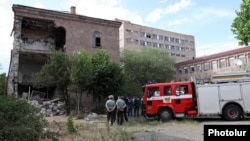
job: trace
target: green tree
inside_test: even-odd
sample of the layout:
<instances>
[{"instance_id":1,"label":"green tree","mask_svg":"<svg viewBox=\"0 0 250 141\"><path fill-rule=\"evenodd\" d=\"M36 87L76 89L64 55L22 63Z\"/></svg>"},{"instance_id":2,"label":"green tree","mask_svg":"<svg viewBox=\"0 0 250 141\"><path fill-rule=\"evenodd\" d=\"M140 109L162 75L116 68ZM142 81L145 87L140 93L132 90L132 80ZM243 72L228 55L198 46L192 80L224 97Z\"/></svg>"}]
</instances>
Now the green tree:
<instances>
[{"instance_id":1,"label":"green tree","mask_svg":"<svg viewBox=\"0 0 250 141\"><path fill-rule=\"evenodd\" d=\"M152 47L146 47L141 50L137 51L131 50L125 50L122 52L121 59L124 64L123 63L124 70L128 77L129 77L130 81L136 82L138 84L142 86L143 85L149 81L164 82L172 80L174 76L174 65L175 61L170 57L168 52L166 50L162 49L156 49Z\"/></svg>"},{"instance_id":2,"label":"green tree","mask_svg":"<svg viewBox=\"0 0 250 141\"><path fill-rule=\"evenodd\" d=\"M58 89L59 93L61 96L65 101L67 113L68 115L70 112L70 99L67 88L70 83L70 67L71 65L69 57L67 54L61 51L52 51L52 53L50 54L48 62L44 65L42 67L41 71L37 73L34 74L37 84L38 85L46 86L47 87L51 87L56 86Z\"/></svg>"},{"instance_id":3,"label":"green tree","mask_svg":"<svg viewBox=\"0 0 250 141\"><path fill-rule=\"evenodd\" d=\"M86 89L88 85L90 85L91 82L93 77L92 73L93 71L92 59L90 55L85 52L87 51L83 50L79 50L81 51L77 51L73 52L71 63L72 64L71 69L70 77L73 87L76 88L76 95L78 102L78 113L79 113L81 102L80 104L82 97L83 93ZM79 95L78 93L79 90Z\"/></svg>"},{"instance_id":4,"label":"green tree","mask_svg":"<svg viewBox=\"0 0 250 141\"><path fill-rule=\"evenodd\" d=\"M2 73L1 75L0 73L0 95L4 95L5 93L5 87L6 77L6 73Z\"/></svg>"},{"instance_id":5,"label":"green tree","mask_svg":"<svg viewBox=\"0 0 250 141\"><path fill-rule=\"evenodd\" d=\"M39 114L40 110L28 103L24 100L17 99L13 97L9 96L0 96L0 140L3 141L38 141L39 139L43 134L43 129L47 124L46 120L42 114Z\"/></svg>"},{"instance_id":6,"label":"green tree","mask_svg":"<svg viewBox=\"0 0 250 141\"><path fill-rule=\"evenodd\" d=\"M240 6L240 11L236 11L236 15L237 15L233 22L231 26L231 31L236 35L235 37L238 41L240 46L241 45L248 45L250 40L250 7L250 0L242 0L242 2Z\"/></svg>"},{"instance_id":7,"label":"green tree","mask_svg":"<svg viewBox=\"0 0 250 141\"><path fill-rule=\"evenodd\" d=\"M110 62L109 57L109 56L103 49L99 50L93 55L92 56L92 61L94 70L93 71L93 79L91 84L89 85L88 90L90 92L93 94L93 99L98 99L99 102L101 98L106 97L111 94L116 95L120 92L124 83L125 79L124 75L123 70L118 63L114 62Z\"/></svg>"}]
</instances>

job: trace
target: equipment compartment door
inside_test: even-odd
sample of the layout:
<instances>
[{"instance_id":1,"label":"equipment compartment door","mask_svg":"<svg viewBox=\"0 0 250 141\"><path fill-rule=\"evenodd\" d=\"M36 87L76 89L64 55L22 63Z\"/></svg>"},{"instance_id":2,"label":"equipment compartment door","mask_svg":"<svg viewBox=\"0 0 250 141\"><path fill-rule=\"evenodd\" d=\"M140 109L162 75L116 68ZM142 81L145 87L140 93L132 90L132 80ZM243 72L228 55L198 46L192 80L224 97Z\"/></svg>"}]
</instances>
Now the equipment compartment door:
<instances>
[{"instance_id":1,"label":"equipment compartment door","mask_svg":"<svg viewBox=\"0 0 250 141\"><path fill-rule=\"evenodd\" d=\"M213 86L203 85L205 86L201 86L197 87L197 91L198 95L197 99L198 109L199 114L203 115L208 114L215 114L220 113L219 97L219 93L218 86Z\"/></svg>"}]
</instances>

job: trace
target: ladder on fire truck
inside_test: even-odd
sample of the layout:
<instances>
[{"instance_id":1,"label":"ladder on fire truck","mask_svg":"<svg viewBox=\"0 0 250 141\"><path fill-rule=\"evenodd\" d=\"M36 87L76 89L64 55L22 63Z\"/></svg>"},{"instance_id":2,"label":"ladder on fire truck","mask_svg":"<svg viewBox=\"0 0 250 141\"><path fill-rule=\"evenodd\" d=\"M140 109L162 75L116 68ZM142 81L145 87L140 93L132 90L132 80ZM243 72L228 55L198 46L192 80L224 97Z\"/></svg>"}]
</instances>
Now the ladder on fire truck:
<instances>
[{"instance_id":1,"label":"ladder on fire truck","mask_svg":"<svg viewBox=\"0 0 250 141\"><path fill-rule=\"evenodd\" d=\"M224 83L235 82L233 83L240 82L250 82L250 73L245 71L234 71L232 72L218 72L211 75L211 83Z\"/></svg>"}]
</instances>

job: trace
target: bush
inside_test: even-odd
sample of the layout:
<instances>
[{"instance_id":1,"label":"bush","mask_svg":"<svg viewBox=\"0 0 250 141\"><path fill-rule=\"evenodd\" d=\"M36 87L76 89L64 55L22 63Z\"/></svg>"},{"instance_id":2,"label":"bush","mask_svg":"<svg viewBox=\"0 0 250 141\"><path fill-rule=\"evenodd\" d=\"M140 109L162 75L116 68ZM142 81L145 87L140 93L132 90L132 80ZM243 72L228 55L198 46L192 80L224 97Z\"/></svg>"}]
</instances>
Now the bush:
<instances>
[{"instance_id":1,"label":"bush","mask_svg":"<svg viewBox=\"0 0 250 141\"><path fill-rule=\"evenodd\" d=\"M74 124L72 116L69 116L67 120L67 128L70 133L77 133L79 127L74 125Z\"/></svg>"},{"instance_id":2,"label":"bush","mask_svg":"<svg viewBox=\"0 0 250 141\"><path fill-rule=\"evenodd\" d=\"M25 141L23 140L32 141L38 141L41 136L42 136L44 127L46 126L46 120L45 120L43 115L39 114L40 110L31 105L25 101L13 97L7 96L0 96L0 140L9 141Z\"/></svg>"}]
</instances>

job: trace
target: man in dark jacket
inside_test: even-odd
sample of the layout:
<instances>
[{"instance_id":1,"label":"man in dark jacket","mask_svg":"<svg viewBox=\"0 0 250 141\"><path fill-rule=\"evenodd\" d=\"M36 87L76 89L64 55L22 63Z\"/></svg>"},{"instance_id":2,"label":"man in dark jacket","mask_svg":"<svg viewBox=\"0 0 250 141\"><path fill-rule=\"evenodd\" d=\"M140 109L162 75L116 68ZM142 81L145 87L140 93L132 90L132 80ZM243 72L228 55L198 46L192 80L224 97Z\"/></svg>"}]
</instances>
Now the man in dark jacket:
<instances>
[{"instance_id":1,"label":"man in dark jacket","mask_svg":"<svg viewBox=\"0 0 250 141\"><path fill-rule=\"evenodd\" d=\"M132 99L128 97L127 107L128 113L128 117L132 116L130 117L132 117L133 107L134 107Z\"/></svg>"},{"instance_id":2,"label":"man in dark jacket","mask_svg":"<svg viewBox=\"0 0 250 141\"><path fill-rule=\"evenodd\" d=\"M134 117L139 117L139 111L140 105L141 103L140 98L136 97L135 96L134 103Z\"/></svg>"},{"instance_id":3,"label":"man in dark jacket","mask_svg":"<svg viewBox=\"0 0 250 141\"><path fill-rule=\"evenodd\" d=\"M124 112L123 115L124 113L124 118L127 123L128 121L127 111L128 107L127 106L124 108ZM128 98L122 97L122 98L125 102L126 106L128 103Z\"/></svg>"}]
</instances>

